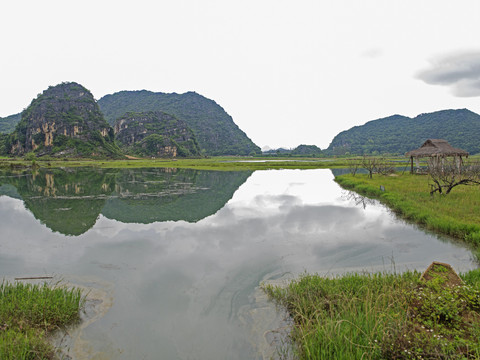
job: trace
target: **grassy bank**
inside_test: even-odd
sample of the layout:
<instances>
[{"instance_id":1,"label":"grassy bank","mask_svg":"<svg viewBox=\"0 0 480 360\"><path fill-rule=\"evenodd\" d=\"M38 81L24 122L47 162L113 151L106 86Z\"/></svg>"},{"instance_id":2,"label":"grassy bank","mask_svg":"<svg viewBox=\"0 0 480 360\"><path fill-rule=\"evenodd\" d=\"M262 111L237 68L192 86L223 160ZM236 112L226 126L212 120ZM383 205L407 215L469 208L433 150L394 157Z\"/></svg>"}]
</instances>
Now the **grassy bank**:
<instances>
[{"instance_id":1,"label":"grassy bank","mask_svg":"<svg viewBox=\"0 0 480 360\"><path fill-rule=\"evenodd\" d=\"M475 270L463 275L465 283L458 286L447 286L448 279L443 276L440 268L438 272L430 281L421 280L418 272L407 272L399 275L387 274L349 274L342 277L331 279L313 275L306 275L284 287L263 286L268 295L280 305L285 307L293 319L290 354L299 359L459 359L480 359L480 270Z\"/></svg>"},{"instance_id":2,"label":"grassy bank","mask_svg":"<svg viewBox=\"0 0 480 360\"><path fill-rule=\"evenodd\" d=\"M449 195L442 195L436 194L432 197L429 193L429 177L425 176L406 174L397 174L393 176L374 176L371 180L365 175L355 175L357 176L347 175L338 176L335 180L343 187L364 195L378 199L402 217L419 224L428 229L466 241L476 247L480 249L480 186L458 186ZM380 186L384 187L385 191L380 190Z\"/></svg>"},{"instance_id":3,"label":"grassy bank","mask_svg":"<svg viewBox=\"0 0 480 360\"><path fill-rule=\"evenodd\" d=\"M421 279L418 272L408 272L401 274L349 274L334 279L313 275L306 275L284 287L265 285L264 289L271 299L287 309L293 321L291 333L291 354L298 359L480 359L480 268L463 275L464 283L451 284L440 268L431 279ZM370 180L367 175L340 175L335 179L341 186L366 196L378 199L403 217L429 229L467 241L478 250L480 246L480 187L459 186L447 196L430 196L429 177L406 174L396 174L392 176L375 176Z\"/></svg>"},{"instance_id":4,"label":"grassy bank","mask_svg":"<svg viewBox=\"0 0 480 360\"><path fill-rule=\"evenodd\" d=\"M26 284L19 282L13 284L4 281L0 286L0 359L54 359L56 351L49 341L49 337L53 332L79 320L79 312L84 303L84 299L79 290L71 289L66 289L62 287L51 287L46 284L38 285Z\"/></svg>"}]
</instances>

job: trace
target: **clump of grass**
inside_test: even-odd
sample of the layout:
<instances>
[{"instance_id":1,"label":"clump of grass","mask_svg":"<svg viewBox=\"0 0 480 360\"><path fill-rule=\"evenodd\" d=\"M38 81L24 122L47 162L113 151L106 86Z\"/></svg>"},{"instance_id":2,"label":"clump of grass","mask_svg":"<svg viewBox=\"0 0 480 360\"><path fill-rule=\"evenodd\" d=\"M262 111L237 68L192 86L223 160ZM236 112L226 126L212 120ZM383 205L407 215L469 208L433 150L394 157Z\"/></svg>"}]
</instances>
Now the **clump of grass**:
<instances>
[{"instance_id":1,"label":"clump of grass","mask_svg":"<svg viewBox=\"0 0 480 360\"><path fill-rule=\"evenodd\" d=\"M478 286L480 282L480 272L463 275L467 285L452 287L444 286L438 281L421 281L418 272L407 272L399 275L387 274L350 274L337 278L331 279L315 275L306 275L284 287L262 286L266 293L279 304L287 309L294 323L291 333L294 354L300 359L467 359L480 358L480 345L477 340L480 335L480 292Z\"/></svg>"},{"instance_id":2,"label":"clump of grass","mask_svg":"<svg viewBox=\"0 0 480 360\"><path fill-rule=\"evenodd\" d=\"M85 298L78 289L70 289L59 286L50 286L46 283L40 285L36 284L12 283L4 281L0 284L0 359L53 359L56 351L48 341L48 336L54 331L62 328L79 320L79 313L85 302Z\"/></svg>"}]
</instances>

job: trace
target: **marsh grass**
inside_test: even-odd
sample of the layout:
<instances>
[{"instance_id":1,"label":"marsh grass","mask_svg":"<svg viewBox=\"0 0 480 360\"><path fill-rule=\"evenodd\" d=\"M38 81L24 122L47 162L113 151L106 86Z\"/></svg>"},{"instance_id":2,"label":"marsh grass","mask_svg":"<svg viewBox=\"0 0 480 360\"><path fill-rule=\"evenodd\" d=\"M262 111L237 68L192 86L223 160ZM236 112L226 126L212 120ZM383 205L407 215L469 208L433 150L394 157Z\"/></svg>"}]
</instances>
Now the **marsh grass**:
<instances>
[{"instance_id":1,"label":"marsh grass","mask_svg":"<svg viewBox=\"0 0 480 360\"><path fill-rule=\"evenodd\" d=\"M348 159L320 158L301 158L243 157L235 157L220 157L184 159L132 159L114 160L76 159L74 158L61 160L59 159L37 159L36 164L41 167L84 167L117 168L142 168L155 167L186 168L202 170L234 171L249 170L286 169L312 169L342 167L348 167ZM31 161L15 159L0 161L0 167L31 167Z\"/></svg>"},{"instance_id":2,"label":"marsh grass","mask_svg":"<svg viewBox=\"0 0 480 360\"><path fill-rule=\"evenodd\" d=\"M0 285L0 359L53 359L56 352L48 340L52 332L63 328L78 321L80 309L84 306L85 298L78 289L69 289L59 285L52 286L46 283L40 284L33 284L17 282L14 284L4 281Z\"/></svg>"},{"instance_id":3,"label":"marsh grass","mask_svg":"<svg viewBox=\"0 0 480 360\"><path fill-rule=\"evenodd\" d=\"M375 176L370 180L366 176L357 174L356 176L344 175L334 178L341 186L367 196L377 198L402 217L421 225L428 229L466 241L478 249L480 245L480 186L460 186L447 195L436 194L432 197L429 193L429 180L428 176L405 174L397 174L393 176ZM380 191L380 184L384 187L385 191Z\"/></svg>"},{"instance_id":4,"label":"marsh grass","mask_svg":"<svg viewBox=\"0 0 480 360\"><path fill-rule=\"evenodd\" d=\"M467 273L464 278L468 285L453 288L440 286L439 282L425 282L420 279L420 274L416 272L408 272L401 274L348 274L334 279L313 275L306 275L284 287L262 285L265 292L280 305L286 308L294 323L291 335L295 357L301 359L475 359L480 356L479 296L480 272Z\"/></svg>"}]
</instances>

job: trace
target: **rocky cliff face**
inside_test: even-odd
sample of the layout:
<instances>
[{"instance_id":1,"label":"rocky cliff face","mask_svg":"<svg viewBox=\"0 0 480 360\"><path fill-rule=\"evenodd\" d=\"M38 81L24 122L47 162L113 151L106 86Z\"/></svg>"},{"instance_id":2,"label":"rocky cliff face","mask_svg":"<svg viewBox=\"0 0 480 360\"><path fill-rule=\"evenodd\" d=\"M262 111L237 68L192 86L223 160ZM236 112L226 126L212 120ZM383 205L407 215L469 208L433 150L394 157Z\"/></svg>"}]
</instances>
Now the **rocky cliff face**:
<instances>
[{"instance_id":1,"label":"rocky cliff face","mask_svg":"<svg viewBox=\"0 0 480 360\"><path fill-rule=\"evenodd\" d=\"M45 155L75 155L82 156L111 155L119 152L114 143L114 136L113 131L104 118L92 94L85 87L73 82L50 87L37 97L22 114L21 120L16 127L14 132L10 135L7 146L11 155L22 155L29 152L35 152L38 156Z\"/></svg>"},{"instance_id":2,"label":"rocky cliff face","mask_svg":"<svg viewBox=\"0 0 480 360\"><path fill-rule=\"evenodd\" d=\"M114 129L116 140L122 150L126 153L132 155L162 157L175 157L198 156L200 155L197 142L193 132L185 122L163 112L130 112L115 121Z\"/></svg>"},{"instance_id":3,"label":"rocky cliff face","mask_svg":"<svg viewBox=\"0 0 480 360\"><path fill-rule=\"evenodd\" d=\"M252 153L261 153L261 149L250 140L247 136L234 122L231 116L227 114L223 108L214 101L206 98L199 94L192 92L188 92L184 94L174 94L156 93L143 90L141 91L123 91L102 97L98 102L101 110L110 124L127 112L161 111L172 115L186 123L194 132L201 151L207 155L248 155Z\"/></svg>"}]
</instances>

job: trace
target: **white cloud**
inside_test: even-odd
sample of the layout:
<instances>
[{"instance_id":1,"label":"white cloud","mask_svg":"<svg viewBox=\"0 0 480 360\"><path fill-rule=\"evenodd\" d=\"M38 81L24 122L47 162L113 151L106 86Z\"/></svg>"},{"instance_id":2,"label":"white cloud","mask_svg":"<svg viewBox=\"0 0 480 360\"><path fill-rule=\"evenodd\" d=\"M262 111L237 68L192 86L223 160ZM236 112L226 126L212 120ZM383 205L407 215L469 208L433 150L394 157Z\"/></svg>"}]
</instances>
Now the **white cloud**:
<instances>
[{"instance_id":1,"label":"white cloud","mask_svg":"<svg viewBox=\"0 0 480 360\"><path fill-rule=\"evenodd\" d=\"M469 52L453 53L447 55L443 55L432 60L430 68L422 71L417 74L418 78L428 84L435 85L440 85L449 87L452 93L458 97L473 97L480 96L480 51L473 51Z\"/></svg>"}]
</instances>

